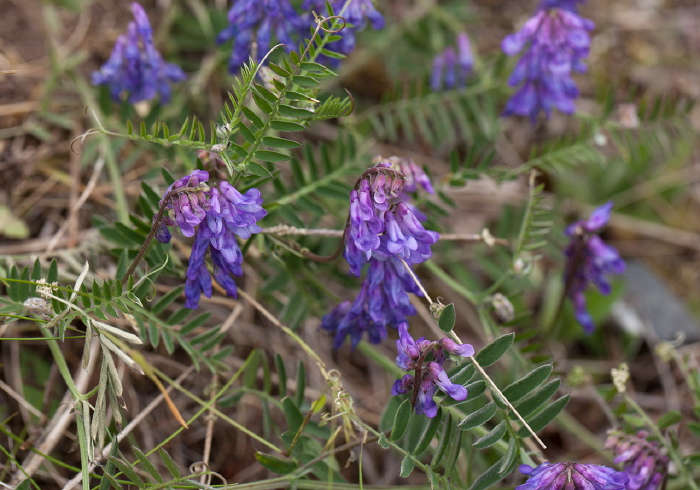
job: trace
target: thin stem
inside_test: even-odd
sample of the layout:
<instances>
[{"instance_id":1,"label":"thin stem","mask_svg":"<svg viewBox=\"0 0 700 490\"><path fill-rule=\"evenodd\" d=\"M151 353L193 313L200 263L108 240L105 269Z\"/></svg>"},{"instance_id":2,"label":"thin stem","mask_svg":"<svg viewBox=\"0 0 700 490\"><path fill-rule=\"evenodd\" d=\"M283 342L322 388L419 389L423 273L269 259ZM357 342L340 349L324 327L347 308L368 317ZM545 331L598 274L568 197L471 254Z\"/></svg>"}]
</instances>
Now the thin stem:
<instances>
[{"instance_id":1,"label":"thin stem","mask_svg":"<svg viewBox=\"0 0 700 490\"><path fill-rule=\"evenodd\" d=\"M402 263L411 276L415 283L419 288L422 293L431 306L434 302L433 301L411 268L405 261L403 258L399 257L399 259Z\"/></svg>"}]
</instances>

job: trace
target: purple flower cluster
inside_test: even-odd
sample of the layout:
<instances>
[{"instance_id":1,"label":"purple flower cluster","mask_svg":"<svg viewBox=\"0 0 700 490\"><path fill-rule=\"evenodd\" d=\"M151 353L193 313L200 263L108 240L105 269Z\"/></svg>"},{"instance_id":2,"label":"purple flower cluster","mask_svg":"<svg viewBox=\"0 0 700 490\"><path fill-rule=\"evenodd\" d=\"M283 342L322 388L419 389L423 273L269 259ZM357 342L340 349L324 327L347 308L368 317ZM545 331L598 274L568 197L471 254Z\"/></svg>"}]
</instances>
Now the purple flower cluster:
<instances>
[{"instance_id":1,"label":"purple flower cluster","mask_svg":"<svg viewBox=\"0 0 700 490\"><path fill-rule=\"evenodd\" d=\"M515 490L625 490L629 479L626 473L603 466L567 462L565 463L545 463L533 468L527 465L521 465L519 469L521 473L529 476L528 482L518 486Z\"/></svg>"},{"instance_id":2,"label":"purple flower cluster","mask_svg":"<svg viewBox=\"0 0 700 490\"><path fill-rule=\"evenodd\" d=\"M461 88L465 86L467 77L471 74L474 62L471 44L466 33L460 33L457 37L457 50L451 46L447 47L443 52L435 56L433 60L431 78L431 87L433 91L439 91L445 89Z\"/></svg>"},{"instance_id":3,"label":"purple flower cluster","mask_svg":"<svg viewBox=\"0 0 700 490\"><path fill-rule=\"evenodd\" d=\"M405 371L414 371L414 375L408 374L395 382L392 388L392 395L398 395L417 392L413 400L416 414L425 414L428 418L436 417L438 408L433 398L438 388L455 400L462 401L467 398L468 393L465 387L451 382L442 366L448 358L449 354L470 357L474 355L474 348L469 344L458 344L447 338L436 341L428 341L421 337L416 341L408 332L408 324L404 322L398 325L399 338L396 342L398 353L396 360L397 365Z\"/></svg>"},{"instance_id":4,"label":"purple flower cluster","mask_svg":"<svg viewBox=\"0 0 700 490\"><path fill-rule=\"evenodd\" d=\"M267 214L262 207L262 198L259 190L252 188L243 195L226 181L219 182L218 187L209 187L207 183L209 176L208 171L196 170L190 175L182 178L173 183L168 189L165 196L169 201L166 207L168 213L164 218L155 237L163 243L170 242L171 235L167 226L177 226L185 237L195 236L186 274L185 293L187 308L197 308L201 292L210 298L212 293L212 283L210 274L205 264L206 251L211 251L214 278L232 298L237 296L237 287L231 275L241 276L243 257L235 237L246 239L262 229L255 223Z\"/></svg>"},{"instance_id":5,"label":"purple flower cluster","mask_svg":"<svg viewBox=\"0 0 700 490\"><path fill-rule=\"evenodd\" d=\"M544 0L535 15L527 21L520 31L505 38L501 46L504 53L512 57L525 49L509 80L509 85L513 87L521 86L508 102L503 115L518 115L529 116L533 124L541 110L549 117L553 107L567 114L572 114L575 110L574 100L578 97L578 90L571 77L572 72L585 72L587 68L583 60L587 57L590 49L590 37L588 32L594 28L593 22L578 15L576 11L576 0Z\"/></svg>"},{"instance_id":6,"label":"purple flower cluster","mask_svg":"<svg viewBox=\"0 0 700 490\"><path fill-rule=\"evenodd\" d=\"M587 333L591 333L595 327L592 319L586 308L586 302L584 292L590 283L594 284L605 296L611 292L611 287L606 277L608 273L621 274L625 269L625 263L615 248L605 244L599 236L594 234L608 222L613 204L609 202L594 210L589 219L575 222L568 226L565 232L572 239L564 252L567 259L565 271L565 283L566 293L573 303L577 321L582 325Z\"/></svg>"},{"instance_id":7,"label":"purple flower cluster","mask_svg":"<svg viewBox=\"0 0 700 490\"><path fill-rule=\"evenodd\" d=\"M258 62L264 57L271 47L271 40L273 33L277 41L292 47L310 24L307 19L299 15L287 0L234 0L233 4L228 13L229 25L219 33L216 40L217 44L221 44L233 39L233 46L228 65L229 72L234 73L246 62L251 54L254 40L257 47L256 58Z\"/></svg>"},{"instance_id":8,"label":"purple flower cluster","mask_svg":"<svg viewBox=\"0 0 700 490\"><path fill-rule=\"evenodd\" d=\"M183 80L187 77L180 67L174 64L165 62L154 46L152 29L146 13L140 5L134 2L130 5L135 20L128 24L127 34L118 37L110 57L100 70L92 73L92 84L97 85L108 84L113 99L119 100L124 92L129 92L128 101L132 103L154 99L158 93L165 104L170 98L171 92L168 82L178 82Z\"/></svg>"},{"instance_id":9,"label":"purple flower cluster","mask_svg":"<svg viewBox=\"0 0 700 490\"><path fill-rule=\"evenodd\" d=\"M259 62L270 49L273 34L277 41L291 47L308 35L308 29L315 23L309 11L325 9L325 1L313 0L306 0L302 5L303 14L298 13L287 0L235 0L228 13L229 24L217 37L217 43L221 44L233 39L233 49L228 65L229 72L234 73L246 62L251 54L254 40L256 47L256 58ZM328 45L329 49L345 55L349 54L355 47L355 31L364 29L368 19L374 29L384 28L384 19L374 6L372 0L353 0L342 14L348 24L353 24L352 28L348 27L341 33L342 39ZM345 3L345 0L331 1L334 11L338 12ZM325 59L323 60L337 65L338 59Z\"/></svg>"},{"instance_id":10,"label":"purple flower cluster","mask_svg":"<svg viewBox=\"0 0 700 490\"><path fill-rule=\"evenodd\" d=\"M418 184L428 191L433 191L429 180L421 168L411 161L398 159L380 160L379 163L365 172L350 195L350 212L345 234L345 249L344 254L353 275L359 276L364 265L369 264L366 278L361 287L359 294L353 303L346 301L341 303L322 319L321 328L335 334L334 348L339 348L349 335L353 349L366 332L371 343L380 343L387 335L386 326L395 326L405 321L406 316L415 314L415 309L409 301L408 292L420 295L420 291L402 262L410 266L427 260L431 255L431 246L439 239L439 234L425 229L408 201L409 197L404 191L415 190Z\"/></svg>"},{"instance_id":11,"label":"purple flower cluster","mask_svg":"<svg viewBox=\"0 0 700 490\"><path fill-rule=\"evenodd\" d=\"M649 440L647 431L639 431L636 435L632 435L616 432L609 434L605 447L612 450L615 456L614 463L623 465L623 469L628 475L630 480L626 488L628 490L657 490L662 488L668 469L669 457L662 453L658 442Z\"/></svg>"}]
</instances>

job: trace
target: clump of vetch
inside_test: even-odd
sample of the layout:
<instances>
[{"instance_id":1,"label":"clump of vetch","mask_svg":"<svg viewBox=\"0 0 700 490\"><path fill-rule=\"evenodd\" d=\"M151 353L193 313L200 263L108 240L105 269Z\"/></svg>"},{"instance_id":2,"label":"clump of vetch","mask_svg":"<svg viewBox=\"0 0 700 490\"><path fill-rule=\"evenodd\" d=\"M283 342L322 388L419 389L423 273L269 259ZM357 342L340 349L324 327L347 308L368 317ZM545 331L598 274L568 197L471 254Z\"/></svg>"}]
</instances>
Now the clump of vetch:
<instances>
[{"instance_id":1,"label":"clump of vetch","mask_svg":"<svg viewBox=\"0 0 700 490\"><path fill-rule=\"evenodd\" d=\"M460 33L457 37L457 49L451 46L447 47L444 51L433 58L431 77L431 87L433 91L438 91L444 89L463 88L466 84L466 80L471 73L473 68L474 60L470 41L466 33Z\"/></svg>"},{"instance_id":2,"label":"clump of vetch","mask_svg":"<svg viewBox=\"0 0 700 490\"><path fill-rule=\"evenodd\" d=\"M668 471L669 459L667 455L663 453L659 443L650 439L647 431L640 431L635 435L616 431L610 433L604 447L613 451L615 464L622 464L624 470L629 477L630 481L627 486L627 490L657 490L662 488Z\"/></svg>"},{"instance_id":3,"label":"clump of vetch","mask_svg":"<svg viewBox=\"0 0 700 490\"><path fill-rule=\"evenodd\" d=\"M576 0L544 0L535 15L526 22L520 31L505 38L501 45L503 52L511 57L524 51L508 81L510 87L519 87L508 102L503 115L519 115L528 116L534 124L539 113L543 110L548 118L553 108L570 115L575 112L575 100L579 94L578 88L571 77L572 72L584 72L588 70L584 60L588 55L590 48L590 37L588 32L594 28L594 22L577 15Z\"/></svg>"},{"instance_id":4,"label":"clump of vetch","mask_svg":"<svg viewBox=\"0 0 700 490\"><path fill-rule=\"evenodd\" d=\"M365 334L371 343L380 343L387 335L387 326L395 327L416 312L408 297L408 292L423 295L406 267L422 262L431 257L431 246L440 238L438 233L425 229L410 202L410 197L403 191L416 188L416 183L429 191L433 190L429 180L421 168L411 161L398 159L385 160L380 158L378 163L363 174L350 195L350 212L345 231L345 245L344 256L350 266L350 273L359 277L362 269L367 263L367 276L354 302L346 301L342 302L323 318L321 328L335 334L334 348L340 348L349 335L353 349Z\"/></svg>"},{"instance_id":5,"label":"clump of vetch","mask_svg":"<svg viewBox=\"0 0 700 490\"><path fill-rule=\"evenodd\" d=\"M528 482L518 486L515 490L625 490L629 479L626 473L603 466L570 462L562 463L544 463L534 468L527 465L520 465L520 472L529 476Z\"/></svg>"},{"instance_id":6,"label":"clump of vetch","mask_svg":"<svg viewBox=\"0 0 700 490\"><path fill-rule=\"evenodd\" d=\"M611 292L611 286L606 276L611 273L620 275L625 269L625 263L615 248L604 243L600 237L595 233L607 223L613 206L611 201L594 210L589 219L575 222L568 226L565 232L571 239L565 251L566 259L566 265L564 278L566 295L570 298L574 306L576 320L584 327L586 333L590 333L596 328L586 306L586 301L584 293L589 284L594 284L605 296Z\"/></svg>"},{"instance_id":7,"label":"clump of vetch","mask_svg":"<svg viewBox=\"0 0 700 490\"><path fill-rule=\"evenodd\" d=\"M443 367L450 354L465 357L470 357L474 355L474 348L469 344L459 344L446 337L437 341L428 341L422 337L415 341L408 331L408 325L404 322L399 325L399 338L396 342L398 353L396 360L397 366L406 371L414 371L414 374L404 375L402 379L395 381L392 390L392 395L412 394L412 404L417 414L423 414L431 418L436 416L438 408L433 398L438 389L447 394L456 401L462 401L467 398L468 393L465 387L451 382Z\"/></svg>"},{"instance_id":8,"label":"clump of vetch","mask_svg":"<svg viewBox=\"0 0 700 490\"><path fill-rule=\"evenodd\" d=\"M133 103L153 99L159 94L163 103L167 103L172 93L168 82L178 82L183 80L187 77L180 67L172 63L165 62L160 54L154 46L152 29L146 13L140 5L134 2L130 6L135 19L128 24L127 34L119 36L109 59L100 70L92 73L92 84L97 85L108 85L113 99L120 100L124 93L128 93L128 102Z\"/></svg>"},{"instance_id":9,"label":"clump of vetch","mask_svg":"<svg viewBox=\"0 0 700 490\"><path fill-rule=\"evenodd\" d=\"M238 245L236 237L246 239L262 230L256 222L267 214L262 207L263 200L258 189L252 188L242 194L226 181L221 181L214 188L208 185L209 173L202 170L195 170L191 174L176 181L169 187L165 195L167 213L163 218L155 237L164 244L172 239L168 226L177 226L185 237L195 236L186 274L185 293L187 308L197 308L201 293L210 298L212 293L212 283L211 276L205 262L206 254L210 250L213 267L213 273L216 280L230 296L237 297L237 287L232 276L242 276L243 255Z\"/></svg>"}]
</instances>

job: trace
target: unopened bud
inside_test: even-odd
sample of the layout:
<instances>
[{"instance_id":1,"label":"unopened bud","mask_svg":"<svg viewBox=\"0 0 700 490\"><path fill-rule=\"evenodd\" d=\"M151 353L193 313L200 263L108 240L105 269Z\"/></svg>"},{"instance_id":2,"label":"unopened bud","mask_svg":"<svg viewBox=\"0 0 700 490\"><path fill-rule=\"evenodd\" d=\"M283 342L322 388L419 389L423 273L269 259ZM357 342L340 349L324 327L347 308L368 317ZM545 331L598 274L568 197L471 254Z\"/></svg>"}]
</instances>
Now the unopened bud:
<instances>
[{"instance_id":1,"label":"unopened bud","mask_svg":"<svg viewBox=\"0 0 700 490\"><path fill-rule=\"evenodd\" d=\"M583 386L590 383L591 379L589 374L585 370L582 366L576 365L571 370L567 378L567 384L573 387Z\"/></svg>"},{"instance_id":2,"label":"unopened bud","mask_svg":"<svg viewBox=\"0 0 700 490\"><path fill-rule=\"evenodd\" d=\"M515 313L513 305L507 297L500 293L495 293L491 298L491 303L494 309L494 311L499 321L503 323L507 323L511 322L514 318Z\"/></svg>"}]
</instances>

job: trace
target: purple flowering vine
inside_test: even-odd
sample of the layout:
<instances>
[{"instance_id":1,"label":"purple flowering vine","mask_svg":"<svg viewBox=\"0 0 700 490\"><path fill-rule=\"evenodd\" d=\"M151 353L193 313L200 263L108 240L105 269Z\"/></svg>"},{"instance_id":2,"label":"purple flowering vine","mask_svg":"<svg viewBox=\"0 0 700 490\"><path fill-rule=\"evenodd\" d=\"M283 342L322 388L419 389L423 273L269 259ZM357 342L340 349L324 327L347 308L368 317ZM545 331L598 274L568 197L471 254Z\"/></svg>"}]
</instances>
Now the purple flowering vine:
<instances>
[{"instance_id":1,"label":"purple flowering vine","mask_svg":"<svg viewBox=\"0 0 700 490\"><path fill-rule=\"evenodd\" d=\"M399 338L396 342L398 353L396 360L397 366L406 371L413 371L415 374L407 374L395 382L392 388L392 395L412 394L411 402L417 414L424 414L430 418L437 416L438 407L433 398L438 389L442 391L455 400L460 401L466 400L468 393L465 387L451 382L443 367L450 354L465 357L470 357L474 355L474 348L469 344L459 344L446 337L437 341L427 341L423 336L416 341L408 332L408 325L405 321L399 324Z\"/></svg>"},{"instance_id":2,"label":"purple flowering vine","mask_svg":"<svg viewBox=\"0 0 700 490\"><path fill-rule=\"evenodd\" d=\"M617 471L611 468L597 465L567 462L563 463L544 463L534 468L527 465L520 465L519 471L529 477L527 482L518 486L515 490L625 490L629 479L625 472Z\"/></svg>"},{"instance_id":3,"label":"purple flowering vine","mask_svg":"<svg viewBox=\"0 0 700 490\"><path fill-rule=\"evenodd\" d=\"M156 239L163 243L168 243L172 238L168 226L177 226L185 237L195 237L186 273L185 294L187 308L197 308L201 294L211 298L212 290L212 282L210 273L205 263L207 252L211 255L214 278L229 296L237 297L237 287L232 276L242 276L243 257L236 238L246 239L262 230L256 222L267 214L262 207L263 200L258 189L252 188L242 194L226 181L220 181L216 187L208 186L209 172L195 169L191 174L174 182L167 190L165 196L168 200L166 207L167 213L163 218L156 233Z\"/></svg>"},{"instance_id":4,"label":"purple flowering vine","mask_svg":"<svg viewBox=\"0 0 700 490\"><path fill-rule=\"evenodd\" d=\"M604 447L613 451L615 464L622 464L624 470L629 477L630 481L627 486L627 490L658 490L662 488L668 472L669 458L662 450L659 443L650 439L647 431L639 431L636 435L619 432L610 432Z\"/></svg>"},{"instance_id":5,"label":"purple flowering vine","mask_svg":"<svg viewBox=\"0 0 700 490\"><path fill-rule=\"evenodd\" d=\"M566 295L570 298L574 306L575 317L589 335L595 328L592 318L587 310L584 292L591 283L595 285L603 295L611 293L611 286L606 276L611 273L620 275L625 269L625 263L615 248L604 243L600 237L595 233L607 223L613 206L611 201L594 210L588 220L581 220L573 223L566 228L565 232L571 239L565 251L566 261L565 274L564 278Z\"/></svg>"},{"instance_id":6,"label":"purple flowering vine","mask_svg":"<svg viewBox=\"0 0 700 490\"><path fill-rule=\"evenodd\" d=\"M431 77L431 87L433 91L439 91L445 89L461 88L465 86L467 77L471 74L474 62L473 54L471 44L466 33L460 33L457 37L457 49L451 46L447 47L444 51L433 58Z\"/></svg>"},{"instance_id":7,"label":"purple flowering vine","mask_svg":"<svg viewBox=\"0 0 700 490\"><path fill-rule=\"evenodd\" d=\"M159 95L165 104L169 101L171 94L169 82L178 82L183 80L187 77L180 67L172 63L166 63L154 46L152 29L148 18L142 7L134 1L130 6L135 19L127 25L127 34L118 37L109 59L100 69L92 73L92 84L97 85L109 85L111 97L115 100L120 100L125 91L128 95L128 102L133 103L152 99Z\"/></svg>"},{"instance_id":8,"label":"purple flowering vine","mask_svg":"<svg viewBox=\"0 0 700 490\"><path fill-rule=\"evenodd\" d=\"M507 36L500 45L506 55L513 56L524 51L508 81L510 87L519 87L508 102L503 115L517 115L528 116L534 124L540 111L544 111L548 118L553 108L567 114L572 114L575 110L574 100L578 97L579 91L571 76L572 72L584 72L588 70L583 60L588 56L590 48L590 37L588 32L594 28L593 22L578 15L575 0L544 0L535 15L527 21L519 32Z\"/></svg>"},{"instance_id":9,"label":"purple flowering vine","mask_svg":"<svg viewBox=\"0 0 700 490\"><path fill-rule=\"evenodd\" d=\"M362 268L367 264L367 275L354 302L344 301L322 318L321 328L335 334L334 348L340 348L347 337L350 337L351 347L355 347L366 333L371 343L380 343L387 335L387 326L395 327L417 312L408 298L408 293L422 294L406 267L423 262L432 256L431 247L439 238L439 233L425 229L407 194L420 186L429 192L434 192L431 183L424 171L412 161L395 158L380 161L364 173L350 194L350 212L344 235L345 243L344 256L350 266L350 273L360 277Z\"/></svg>"}]
</instances>

